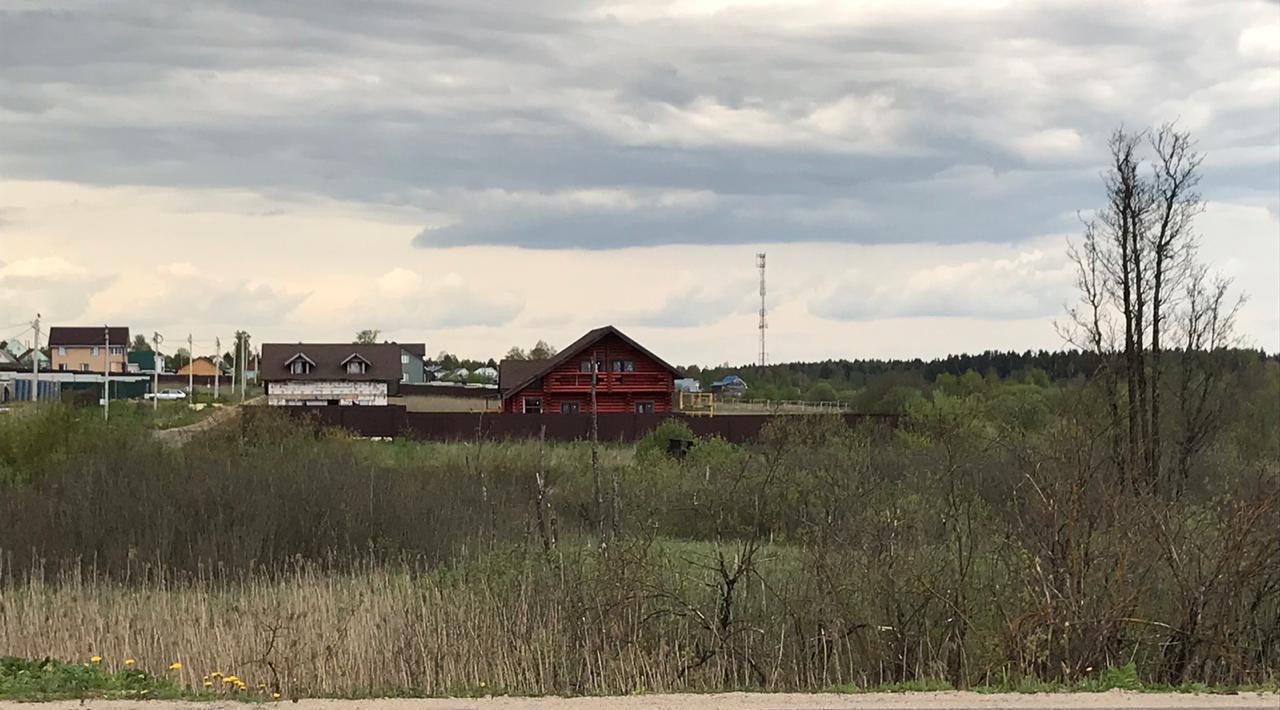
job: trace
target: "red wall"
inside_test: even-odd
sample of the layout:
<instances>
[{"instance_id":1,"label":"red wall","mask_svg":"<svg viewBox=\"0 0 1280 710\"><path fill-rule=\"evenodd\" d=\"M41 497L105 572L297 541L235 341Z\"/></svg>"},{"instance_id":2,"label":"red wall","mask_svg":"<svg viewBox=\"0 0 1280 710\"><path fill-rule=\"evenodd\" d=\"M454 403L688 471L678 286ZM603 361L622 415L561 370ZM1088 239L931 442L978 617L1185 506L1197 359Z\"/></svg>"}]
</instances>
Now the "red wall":
<instances>
[{"instance_id":1,"label":"red wall","mask_svg":"<svg viewBox=\"0 0 1280 710\"><path fill-rule=\"evenodd\" d=\"M537 382L503 400L503 412L522 413L524 397L542 397L542 412L560 414L562 401L578 401L580 413L589 413L591 406L591 373L579 371L581 361L595 359L604 362L595 391L599 413L634 413L637 401L653 402L654 413L670 413L673 409L674 375L663 367L616 336L609 335L569 359L545 375L540 386ZM633 361L635 368L633 372L612 372L613 360Z\"/></svg>"}]
</instances>

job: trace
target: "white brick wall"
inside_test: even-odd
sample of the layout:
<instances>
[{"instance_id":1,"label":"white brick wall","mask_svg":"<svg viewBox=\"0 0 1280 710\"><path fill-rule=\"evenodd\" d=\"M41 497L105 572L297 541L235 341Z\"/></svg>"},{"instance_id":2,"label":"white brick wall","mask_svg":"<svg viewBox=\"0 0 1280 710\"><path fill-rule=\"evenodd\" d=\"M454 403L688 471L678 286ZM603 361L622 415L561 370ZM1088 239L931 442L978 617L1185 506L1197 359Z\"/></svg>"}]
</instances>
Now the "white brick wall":
<instances>
[{"instance_id":1,"label":"white brick wall","mask_svg":"<svg viewBox=\"0 0 1280 710\"><path fill-rule=\"evenodd\" d=\"M387 382L319 381L291 381L289 382L271 382L268 386L268 404L274 406L297 405L324 405L336 400L340 405L387 406Z\"/></svg>"}]
</instances>

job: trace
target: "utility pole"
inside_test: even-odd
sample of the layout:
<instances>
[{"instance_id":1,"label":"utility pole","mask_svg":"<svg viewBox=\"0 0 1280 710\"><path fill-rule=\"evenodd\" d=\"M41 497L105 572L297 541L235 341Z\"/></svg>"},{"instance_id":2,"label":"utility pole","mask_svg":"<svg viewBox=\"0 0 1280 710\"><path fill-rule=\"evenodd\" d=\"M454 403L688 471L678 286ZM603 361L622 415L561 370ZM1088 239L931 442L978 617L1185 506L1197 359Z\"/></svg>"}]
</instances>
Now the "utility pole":
<instances>
[{"instance_id":1,"label":"utility pole","mask_svg":"<svg viewBox=\"0 0 1280 710\"><path fill-rule=\"evenodd\" d=\"M233 345L232 356L231 379L231 397L234 398L237 390L237 375L239 352L239 335L237 331Z\"/></svg>"},{"instance_id":2,"label":"utility pole","mask_svg":"<svg viewBox=\"0 0 1280 710\"><path fill-rule=\"evenodd\" d=\"M35 320L33 321L34 337L33 345L31 350L32 360L32 372L33 376L32 383L31 401L38 402L39 376L39 364L40 322L41 314L37 313Z\"/></svg>"},{"instance_id":3,"label":"utility pole","mask_svg":"<svg viewBox=\"0 0 1280 710\"><path fill-rule=\"evenodd\" d=\"M153 412L158 411L158 378L160 367L159 361L160 357L160 346L163 341L163 337L157 332L153 332L153 360L152 364L153 372Z\"/></svg>"},{"instance_id":4,"label":"utility pole","mask_svg":"<svg viewBox=\"0 0 1280 710\"><path fill-rule=\"evenodd\" d=\"M104 324L104 334L105 348L104 352L103 395L103 411L104 421L109 419L109 406L110 396L109 379L110 357L110 327Z\"/></svg>"},{"instance_id":5,"label":"utility pole","mask_svg":"<svg viewBox=\"0 0 1280 710\"><path fill-rule=\"evenodd\" d=\"M245 402L247 389L247 359L250 350L248 341L250 336L246 331L240 338L240 343L241 357L240 361L241 365L241 403Z\"/></svg>"},{"instance_id":6,"label":"utility pole","mask_svg":"<svg viewBox=\"0 0 1280 710\"><path fill-rule=\"evenodd\" d=\"M220 348L220 338L215 336L215 350L213 362L215 368L214 383L214 400L218 400L219 392L220 368L221 357Z\"/></svg>"},{"instance_id":7,"label":"utility pole","mask_svg":"<svg viewBox=\"0 0 1280 710\"><path fill-rule=\"evenodd\" d=\"M193 364L194 360L193 341L193 336L189 333L188 338L188 361L187 366L189 373L189 384L188 393L190 397L190 402L194 403L195 398L194 387Z\"/></svg>"}]
</instances>

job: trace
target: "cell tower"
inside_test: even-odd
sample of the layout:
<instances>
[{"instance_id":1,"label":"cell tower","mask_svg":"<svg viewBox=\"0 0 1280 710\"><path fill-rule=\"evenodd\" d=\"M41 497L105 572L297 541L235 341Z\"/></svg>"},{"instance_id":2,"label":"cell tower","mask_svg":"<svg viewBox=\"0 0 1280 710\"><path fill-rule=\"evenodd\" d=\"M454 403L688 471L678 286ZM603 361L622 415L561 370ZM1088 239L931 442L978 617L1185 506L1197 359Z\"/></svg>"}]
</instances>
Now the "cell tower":
<instances>
[{"instance_id":1,"label":"cell tower","mask_svg":"<svg viewBox=\"0 0 1280 710\"><path fill-rule=\"evenodd\" d=\"M759 366L763 367L767 364L766 349L767 312L766 303L766 252L757 253L757 266L760 276L760 287L759 291L761 300L759 314Z\"/></svg>"}]
</instances>

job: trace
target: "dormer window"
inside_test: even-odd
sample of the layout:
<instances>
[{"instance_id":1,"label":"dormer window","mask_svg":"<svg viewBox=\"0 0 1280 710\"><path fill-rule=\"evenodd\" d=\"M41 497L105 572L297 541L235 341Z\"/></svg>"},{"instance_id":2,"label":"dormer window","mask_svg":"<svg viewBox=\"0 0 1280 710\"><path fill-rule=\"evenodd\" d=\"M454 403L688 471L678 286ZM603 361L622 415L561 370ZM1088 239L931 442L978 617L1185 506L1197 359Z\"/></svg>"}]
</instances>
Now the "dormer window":
<instances>
[{"instance_id":1,"label":"dormer window","mask_svg":"<svg viewBox=\"0 0 1280 710\"><path fill-rule=\"evenodd\" d=\"M347 374L366 374L369 369L370 363L357 353L354 353L341 363L341 365Z\"/></svg>"},{"instance_id":2,"label":"dormer window","mask_svg":"<svg viewBox=\"0 0 1280 710\"><path fill-rule=\"evenodd\" d=\"M315 363L304 354L299 353L286 362L290 374L299 375L305 375L310 373L315 367Z\"/></svg>"}]
</instances>

